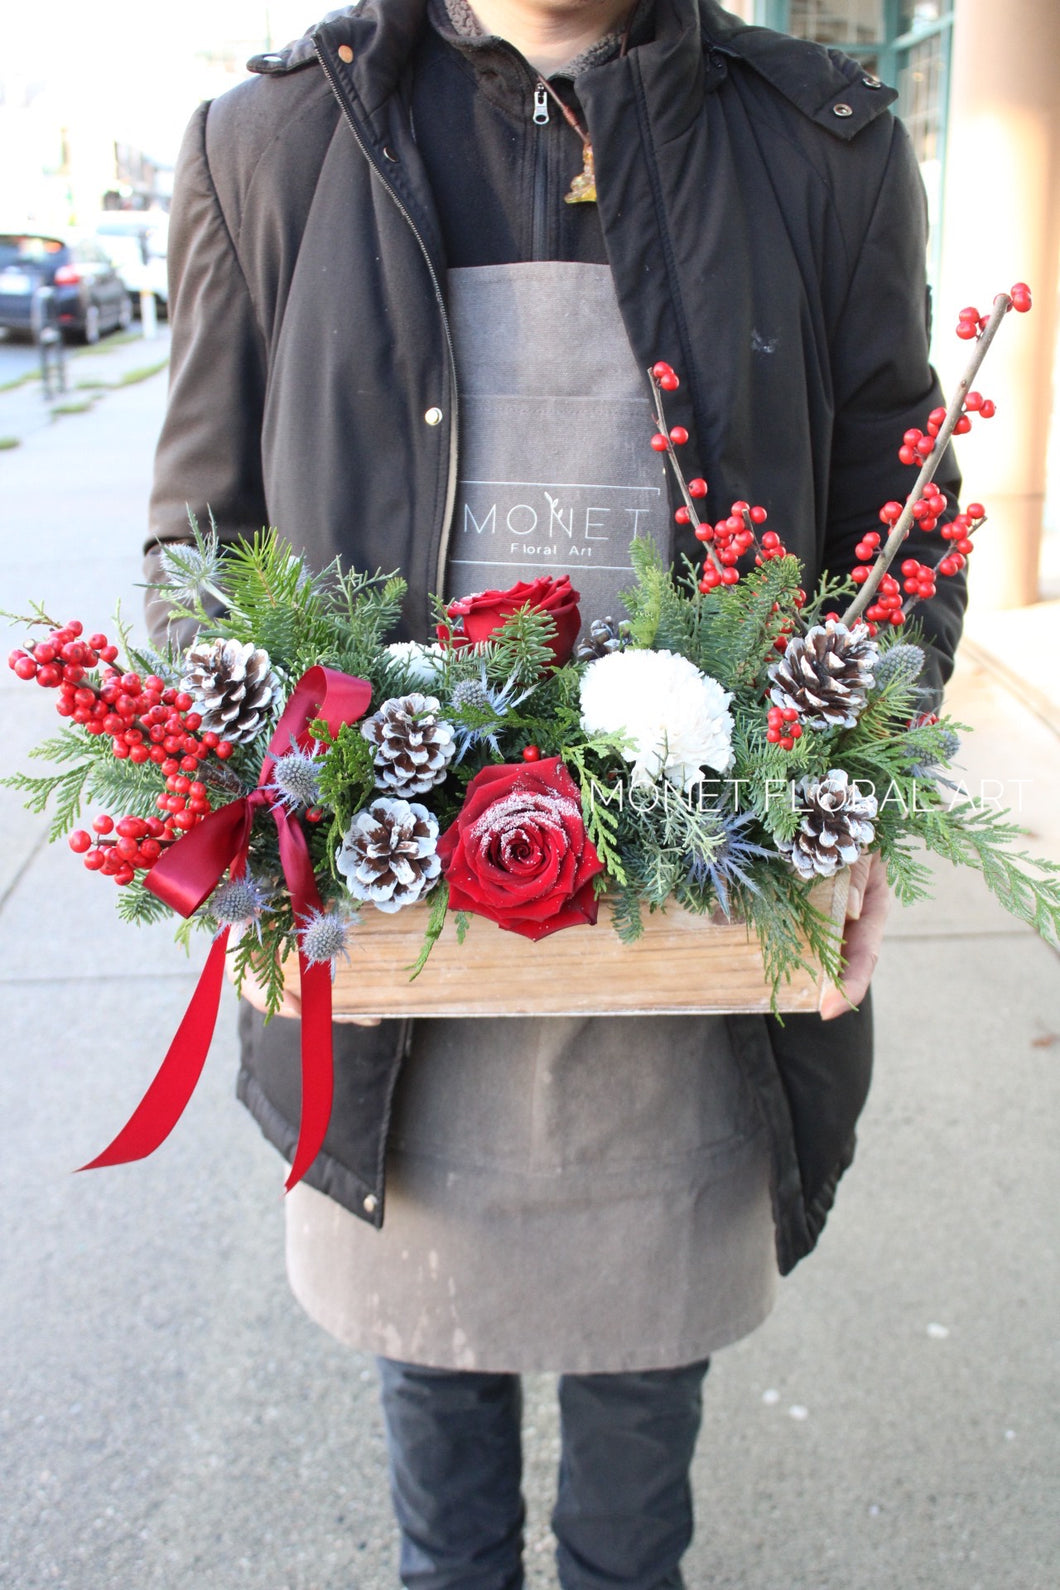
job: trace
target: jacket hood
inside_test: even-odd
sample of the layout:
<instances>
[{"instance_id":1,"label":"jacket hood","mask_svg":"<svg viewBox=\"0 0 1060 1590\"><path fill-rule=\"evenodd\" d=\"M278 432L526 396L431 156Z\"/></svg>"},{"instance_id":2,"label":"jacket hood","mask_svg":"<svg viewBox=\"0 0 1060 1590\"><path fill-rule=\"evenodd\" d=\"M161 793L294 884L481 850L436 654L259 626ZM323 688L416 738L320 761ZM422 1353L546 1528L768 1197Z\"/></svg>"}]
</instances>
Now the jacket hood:
<instances>
[{"instance_id":1,"label":"jacket hood","mask_svg":"<svg viewBox=\"0 0 1060 1590\"><path fill-rule=\"evenodd\" d=\"M806 117L837 138L847 142L893 103L898 94L842 52L746 23L711 0L656 0L656 40L682 55L695 37L697 58L703 48L712 56L712 67L702 86L713 89L723 80L728 62L740 63L757 73ZM361 0L360 4L331 12L300 38L278 50L252 56L247 69L262 75L284 75L316 65L323 49L349 72L352 86L370 115L390 96L426 21L426 0ZM353 54L349 61L338 55L340 49Z\"/></svg>"}]
</instances>

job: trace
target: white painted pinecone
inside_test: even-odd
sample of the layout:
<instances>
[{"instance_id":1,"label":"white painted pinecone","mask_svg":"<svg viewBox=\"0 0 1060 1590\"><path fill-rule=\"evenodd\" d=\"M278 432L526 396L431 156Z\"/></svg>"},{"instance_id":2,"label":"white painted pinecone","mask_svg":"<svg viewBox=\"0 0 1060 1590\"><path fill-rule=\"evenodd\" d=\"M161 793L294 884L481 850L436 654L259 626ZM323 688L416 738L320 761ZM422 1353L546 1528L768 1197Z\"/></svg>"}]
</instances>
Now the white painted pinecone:
<instances>
[{"instance_id":1,"label":"white painted pinecone","mask_svg":"<svg viewBox=\"0 0 1060 1590\"><path fill-rule=\"evenodd\" d=\"M374 762L377 786L406 797L427 792L445 779L455 748L454 727L438 717L439 701L434 697L415 692L385 701L377 712L361 723L363 737L375 745Z\"/></svg>"},{"instance_id":2,"label":"white painted pinecone","mask_svg":"<svg viewBox=\"0 0 1060 1590\"><path fill-rule=\"evenodd\" d=\"M831 877L843 866L852 865L873 842L876 830L870 819L876 817L877 803L874 795L862 795L844 770L831 769L820 781L805 777L796 784L797 803L805 810L799 829L792 840L778 842L778 849L785 853L798 874L806 880L816 876Z\"/></svg>"},{"instance_id":3,"label":"white painted pinecone","mask_svg":"<svg viewBox=\"0 0 1060 1590\"><path fill-rule=\"evenodd\" d=\"M337 865L345 878L352 898L373 903L380 910L391 914L422 897L440 875L441 863L436 851L439 825L431 813L418 803L381 796L355 815L336 856Z\"/></svg>"},{"instance_id":4,"label":"white painted pinecone","mask_svg":"<svg viewBox=\"0 0 1060 1590\"><path fill-rule=\"evenodd\" d=\"M874 681L873 670L880 653L865 624L857 624L851 629L840 623L813 626L803 637L797 636L790 641L781 660L769 667L771 700L781 708L796 708L803 723L810 728L854 727Z\"/></svg>"},{"instance_id":5,"label":"white painted pinecone","mask_svg":"<svg viewBox=\"0 0 1060 1590\"><path fill-rule=\"evenodd\" d=\"M221 639L195 644L185 653L181 686L194 697L196 708L202 715L202 730L214 732L234 744L250 741L269 725L283 698L282 686L271 668L268 652L249 643Z\"/></svg>"}]
</instances>

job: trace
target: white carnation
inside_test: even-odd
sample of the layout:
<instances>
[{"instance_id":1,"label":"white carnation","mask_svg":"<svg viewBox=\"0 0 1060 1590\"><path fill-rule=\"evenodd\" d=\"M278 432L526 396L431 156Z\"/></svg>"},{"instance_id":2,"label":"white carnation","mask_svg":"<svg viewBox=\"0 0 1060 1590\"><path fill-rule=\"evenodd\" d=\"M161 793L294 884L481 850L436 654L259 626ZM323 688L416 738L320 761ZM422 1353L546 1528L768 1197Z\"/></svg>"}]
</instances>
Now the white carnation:
<instances>
[{"instance_id":1,"label":"white carnation","mask_svg":"<svg viewBox=\"0 0 1060 1590\"><path fill-rule=\"evenodd\" d=\"M580 694L582 727L588 734L624 732L631 744L625 755L633 765L633 784L645 786L663 776L686 791L702 779L704 766L726 773L732 763L732 718L727 709L732 697L717 681L701 672L688 660L670 651L626 650L610 654L590 663L583 677Z\"/></svg>"},{"instance_id":2,"label":"white carnation","mask_svg":"<svg viewBox=\"0 0 1060 1590\"><path fill-rule=\"evenodd\" d=\"M444 667L445 652L439 643L424 644L410 641L389 643L385 648L388 654L407 671L409 682L415 685L431 686L437 683L440 670Z\"/></svg>"}]
</instances>

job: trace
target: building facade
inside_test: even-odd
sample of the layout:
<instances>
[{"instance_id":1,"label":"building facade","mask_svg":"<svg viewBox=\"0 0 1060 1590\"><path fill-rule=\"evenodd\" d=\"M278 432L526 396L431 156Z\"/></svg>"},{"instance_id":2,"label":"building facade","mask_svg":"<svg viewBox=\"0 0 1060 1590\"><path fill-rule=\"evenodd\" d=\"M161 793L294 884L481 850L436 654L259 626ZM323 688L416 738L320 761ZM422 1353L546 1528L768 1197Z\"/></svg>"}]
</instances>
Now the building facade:
<instances>
[{"instance_id":1,"label":"building facade","mask_svg":"<svg viewBox=\"0 0 1060 1590\"><path fill-rule=\"evenodd\" d=\"M822 0L729 0L730 8L748 20L846 51L900 91L896 108L909 128L923 173L931 220L928 269L936 304L934 357L950 388L961 373L963 347L950 335L958 309L969 302L987 308L992 294L1021 279L1031 283L1035 298L1033 322L1006 329L990 355L983 385L999 395L997 418L962 444L962 465L975 496L986 502L992 523L976 551L973 603L981 607L1017 607L1060 592L1060 427L1056 395L1060 382L1057 303L1060 283L1060 2L1054 0Z\"/></svg>"}]
</instances>

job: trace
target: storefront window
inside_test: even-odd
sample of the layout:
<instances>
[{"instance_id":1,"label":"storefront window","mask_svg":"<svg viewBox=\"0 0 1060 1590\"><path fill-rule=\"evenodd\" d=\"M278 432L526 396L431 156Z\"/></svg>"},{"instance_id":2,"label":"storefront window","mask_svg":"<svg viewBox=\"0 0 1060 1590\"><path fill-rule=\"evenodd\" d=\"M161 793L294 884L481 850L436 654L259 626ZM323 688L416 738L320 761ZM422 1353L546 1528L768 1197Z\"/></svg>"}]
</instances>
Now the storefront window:
<instances>
[{"instance_id":1,"label":"storefront window","mask_svg":"<svg viewBox=\"0 0 1060 1590\"><path fill-rule=\"evenodd\" d=\"M797 37L829 45L855 46L877 44L886 34L885 15L885 0L790 0L788 25L785 30Z\"/></svg>"}]
</instances>

